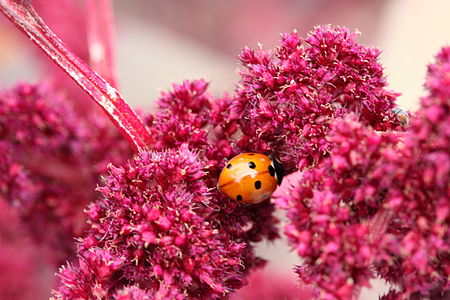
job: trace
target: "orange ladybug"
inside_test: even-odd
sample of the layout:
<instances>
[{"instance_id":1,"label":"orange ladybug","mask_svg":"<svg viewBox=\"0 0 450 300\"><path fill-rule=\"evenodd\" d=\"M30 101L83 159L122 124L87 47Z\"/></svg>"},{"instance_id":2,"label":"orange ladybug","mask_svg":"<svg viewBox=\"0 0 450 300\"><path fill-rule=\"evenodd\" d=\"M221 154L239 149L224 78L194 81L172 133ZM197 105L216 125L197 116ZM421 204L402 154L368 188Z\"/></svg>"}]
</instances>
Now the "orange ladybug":
<instances>
[{"instance_id":1,"label":"orange ladybug","mask_svg":"<svg viewBox=\"0 0 450 300\"><path fill-rule=\"evenodd\" d=\"M281 184L284 172L282 164L272 157L257 153L243 153L236 156L229 161L223 169L220 174L217 187L221 192L229 198L242 203L251 204L257 204L269 198L275 190L277 186Z\"/></svg>"}]
</instances>

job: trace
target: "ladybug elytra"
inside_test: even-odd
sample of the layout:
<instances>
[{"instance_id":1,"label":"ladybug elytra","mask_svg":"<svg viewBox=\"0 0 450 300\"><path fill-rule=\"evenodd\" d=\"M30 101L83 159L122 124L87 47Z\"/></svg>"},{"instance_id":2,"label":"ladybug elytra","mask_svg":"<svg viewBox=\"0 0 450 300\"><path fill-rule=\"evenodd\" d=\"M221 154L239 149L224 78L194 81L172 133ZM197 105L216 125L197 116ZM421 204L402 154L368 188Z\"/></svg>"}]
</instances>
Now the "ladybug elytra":
<instances>
[{"instance_id":1,"label":"ladybug elytra","mask_svg":"<svg viewBox=\"0 0 450 300\"><path fill-rule=\"evenodd\" d=\"M220 191L229 198L237 201L241 203L252 204L259 203L269 198L282 181L284 171L282 165L275 159L271 156L267 156L263 154L255 153L242 153L231 159L224 167L220 174L217 186Z\"/></svg>"}]
</instances>

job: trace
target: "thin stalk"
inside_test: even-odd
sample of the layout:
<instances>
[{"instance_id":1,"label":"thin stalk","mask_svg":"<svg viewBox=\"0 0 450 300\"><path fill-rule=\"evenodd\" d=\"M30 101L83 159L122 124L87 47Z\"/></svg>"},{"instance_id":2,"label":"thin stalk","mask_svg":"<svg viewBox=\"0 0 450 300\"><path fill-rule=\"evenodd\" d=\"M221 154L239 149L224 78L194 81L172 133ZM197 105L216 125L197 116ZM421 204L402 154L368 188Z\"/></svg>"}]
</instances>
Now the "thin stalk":
<instances>
[{"instance_id":1,"label":"thin stalk","mask_svg":"<svg viewBox=\"0 0 450 300\"><path fill-rule=\"evenodd\" d=\"M383 208L377 212L369 222L369 231L368 240L372 243L378 243L386 232L386 231L391 220L393 215L393 213L390 209ZM360 299L360 297L362 290L362 286L358 285L360 286L355 287L353 291L352 298L354 300Z\"/></svg>"},{"instance_id":2,"label":"thin stalk","mask_svg":"<svg viewBox=\"0 0 450 300\"><path fill-rule=\"evenodd\" d=\"M12 0L0 0L0 9L6 16L13 23L24 33L54 62L72 78L98 105L100 105L116 127L120 130L123 135L138 152L142 151L148 147L152 142L152 138L144 124L137 114L133 111L116 90L69 49L47 26L38 15L28 1Z\"/></svg>"},{"instance_id":3,"label":"thin stalk","mask_svg":"<svg viewBox=\"0 0 450 300\"><path fill-rule=\"evenodd\" d=\"M377 243L382 237L385 233L387 229L393 215L393 211L385 208L382 208L382 209L378 211L370 221L369 224L370 232L368 237L370 241L370 242Z\"/></svg>"},{"instance_id":4,"label":"thin stalk","mask_svg":"<svg viewBox=\"0 0 450 300\"><path fill-rule=\"evenodd\" d=\"M117 83L115 55L114 26L111 0L87 0L87 32L88 48L90 59L90 66L97 72L107 81L116 88L118 87Z\"/></svg>"}]
</instances>

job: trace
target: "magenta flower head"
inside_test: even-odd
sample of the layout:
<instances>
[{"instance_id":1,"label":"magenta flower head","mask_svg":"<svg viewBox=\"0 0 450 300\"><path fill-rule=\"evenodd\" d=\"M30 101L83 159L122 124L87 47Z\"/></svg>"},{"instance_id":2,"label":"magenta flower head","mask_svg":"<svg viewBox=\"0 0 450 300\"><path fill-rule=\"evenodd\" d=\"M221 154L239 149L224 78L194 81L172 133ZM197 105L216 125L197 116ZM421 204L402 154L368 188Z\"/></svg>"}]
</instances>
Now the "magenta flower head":
<instances>
[{"instance_id":1,"label":"magenta flower head","mask_svg":"<svg viewBox=\"0 0 450 300\"><path fill-rule=\"evenodd\" d=\"M442 99L446 99L450 98L450 46L446 46L448 47L443 47L436 57L436 63L428 65L428 70L427 79L425 85L430 94L430 97L438 97Z\"/></svg>"},{"instance_id":2,"label":"magenta flower head","mask_svg":"<svg viewBox=\"0 0 450 300\"><path fill-rule=\"evenodd\" d=\"M393 128L398 125L392 117L392 110L397 94L387 90L382 65L378 62L379 50L358 44L355 40L355 34L344 28L327 26L316 27L305 40L299 38L296 32L282 35L281 45L270 52L260 49L256 51L246 48L239 57L244 68L241 72L241 80L236 92L236 98L233 103L233 116L238 119L243 135L237 144L244 148L251 148L260 152L272 152L279 155L288 172L318 163L329 150L329 142L325 139L331 121L353 112L363 124L372 126L378 130Z\"/></svg>"},{"instance_id":3,"label":"magenta flower head","mask_svg":"<svg viewBox=\"0 0 450 300\"><path fill-rule=\"evenodd\" d=\"M60 275L62 280L59 291L54 295L58 298L83 298L110 297L121 294L120 291L132 283L156 299L219 298L241 286L245 282L244 275L246 271L241 263L244 258L246 244L242 242L235 242L229 232L220 227L220 223L210 216L215 212L207 204L211 202L210 190L205 183L205 164L199 156L183 145L177 150L169 150L158 152L143 152L125 167L111 167L104 187L99 188L104 198L91 205L87 211L91 225L88 235L79 242L80 267L62 268Z\"/></svg>"},{"instance_id":4,"label":"magenta flower head","mask_svg":"<svg viewBox=\"0 0 450 300\"><path fill-rule=\"evenodd\" d=\"M373 164L382 156L385 149L394 149L399 137L389 134L379 135L359 122L353 117L333 122L330 133L331 155L316 168L304 172L296 185L277 203L288 209L288 216L291 223L285 227L285 231L294 249L303 259L303 264L296 269L302 282L318 287L320 297L326 299L349 299L358 292L361 286L368 286L368 281L373 276L370 269L373 261L380 254L385 236L373 233L375 225L371 225L369 220L375 219L376 213L381 210L379 198L374 196L377 185L373 187L367 175L377 166Z\"/></svg>"},{"instance_id":5,"label":"magenta flower head","mask_svg":"<svg viewBox=\"0 0 450 300\"><path fill-rule=\"evenodd\" d=\"M285 197L277 202L288 210L288 216L291 222L285 229L291 243L305 263L296 270L302 281L316 285L321 297L347 299L359 294L360 287L368 285L368 280L375 276L373 269L381 277L399 288L386 295L386 299L408 297L415 294L419 296L448 295L449 285L449 250L450 158L450 137L449 132L450 104L446 85L433 84L430 89L430 82L441 83L447 81L449 60L445 53L449 50L445 47L437 57L437 63L429 67L427 85L431 95L422 99L422 105L405 133L393 132L379 133L352 118L334 121L328 140L331 145L331 154L316 168L304 172L300 180Z\"/></svg>"},{"instance_id":6,"label":"magenta flower head","mask_svg":"<svg viewBox=\"0 0 450 300\"><path fill-rule=\"evenodd\" d=\"M444 47L436 57L436 62L429 66L425 87L429 90L429 95L421 99L421 108L417 111L405 138L405 144L401 152L401 159L391 158L391 162L394 167L391 176L391 186L387 196L397 217L391 222L396 225L392 229L396 237L396 241L390 244L389 250L396 255L397 263L393 264L388 260L384 261L381 269L389 280L401 286L401 291L405 296L414 293L426 296L448 297L450 293L449 277L450 271L450 233L449 229L450 219L450 97L449 89L450 77L450 47Z\"/></svg>"},{"instance_id":7,"label":"magenta flower head","mask_svg":"<svg viewBox=\"0 0 450 300\"><path fill-rule=\"evenodd\" d=\"M237 121L230 118L231 99L226 95L220 98L216 99L207 92L208 85L203 79L193 81L186 81L179 85L174 85L172 91L163 94L158 102L155 114L146 120L150 130L157 141L154 145L155 149L177 148L184 143L198 154L198 159L204 161L208 175L204 178L206 186L211 189L211 197L208 204L214 214L210 217L220 223L223 230L227 231L233 240L240 241L247 243L246 249L248 253L245 265L248 270L252 266L261 265L262 260L254 256L252 242L258 242L265 238L272 240L279 236L275 226L278 221L273 215L274 206L269 201L253 206L245 206L227 198L216 190L217 180L221 170L230 158L242 151L236 144L232 136L238 133Z\"/></svg>"},{"instance_id":8,"label":"magenta flower head","mask_svg":"<svg viewBox=\"0 0 450 300\"><path fill-rule=\"evenodd\" d=\"M36 242L48 248L53 253L48 257L58 265L74 254L73 237L80 236L86 226L83 208L97 197L94 190L100 175L105 170L106 164L112 161L123 162L130 153L123 139L108 127L104 120L92 117L80 118L65 99L58 95L50 86L43 84L20 84L12 89L0 91L0 144L3 149L1 160L5 160L1 167L0 193L18 213Z\"/></svg>"},{"instance_id":9,"label":"magenta flower head","mask_svg":"<svg viewBox=\"0 0 450 300\"><path fill-rule=\"evenodd\" d=\"M30 231L35 240L47 246L54 252L51 256L59 263L65 260L68 254L73 253L73 236L79 235L84 227L84 218L82 214L82 208L86 203L86 197L92 197L92 191L73 192L81 184L93 188L95 184L90 177L85 177L87 169L83 168L87 138L85 128L80 124L79 119L64 102L62 98L58 96L47 86L39 84L35 85L21 84L10 90L0 91L0 143L3 149L2 154L2 176L0 193L17 211ZM81 166L77 171L75 165Z\"/></svg>"}]
</instances>

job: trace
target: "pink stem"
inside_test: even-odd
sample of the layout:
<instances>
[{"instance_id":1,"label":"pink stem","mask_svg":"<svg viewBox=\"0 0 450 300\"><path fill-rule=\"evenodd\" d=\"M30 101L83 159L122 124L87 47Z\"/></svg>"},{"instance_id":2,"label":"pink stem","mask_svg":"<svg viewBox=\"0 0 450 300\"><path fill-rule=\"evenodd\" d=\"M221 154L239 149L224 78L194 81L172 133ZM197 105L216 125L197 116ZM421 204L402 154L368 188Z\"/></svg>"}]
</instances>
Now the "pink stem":
<instances>
[{"instance_id":1,"label":"pink stem","mask_svg":"<svg viewBox=\"0 0 450 300\"><path fill-rule=\"evenodd\" d=\"M392 217L393 213L390 209L383 208L377 212L369 222L369 228L370 232L369 233L368 238L371 243L378 243L384 234L385 234ZM352 299L355 300L359 299L362 291L362 286L358 285L360 286L355 287L352 294Z\"/></svg>"},{"instance_id":2,"label":"pink stem","mask_svg":"<svg viewBox=\"0 0 450 300\"><path fill-rule=\"evenodd\" d=\"M97 104L101 106L113 123L129 141L136 151L141 151L147 148L152 142L152 138L144 124L134 111L129 106L115 89L99 75L90 68L65 45L48 27L41 19L29 3L29 1L17 0L0 0L0 9L6 16L11 21L22 31L31 38L34 43L51 59L73 79Z\"/></svg>"},{"instance_id":3,"label":"pink stem","mask_svg":"<svg viewBox=\"0 0 450 300\"><path fill-rule=\"evenodd\" d=\"M378 211L370 221L369 224L370 232L368 237L371 242L376 243L378 242L385 233L390 222L392 217L393 213L390 209L383 208L382 209Z\"/></svg>"},{"instance_id":4,"label":"pink stem","mask_svg":"<svg viewBox=\"0 0 450 300\"><path fill-rule=\"evenodd\" d=\"M88 47L90 59L90 66L108 81L113 86L117 88L117 83L114 41L113 14L110 0L87 0L87 31Z\"/></svg>"}]
</instances>

